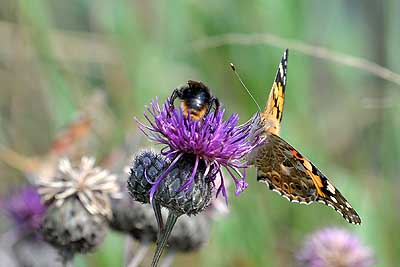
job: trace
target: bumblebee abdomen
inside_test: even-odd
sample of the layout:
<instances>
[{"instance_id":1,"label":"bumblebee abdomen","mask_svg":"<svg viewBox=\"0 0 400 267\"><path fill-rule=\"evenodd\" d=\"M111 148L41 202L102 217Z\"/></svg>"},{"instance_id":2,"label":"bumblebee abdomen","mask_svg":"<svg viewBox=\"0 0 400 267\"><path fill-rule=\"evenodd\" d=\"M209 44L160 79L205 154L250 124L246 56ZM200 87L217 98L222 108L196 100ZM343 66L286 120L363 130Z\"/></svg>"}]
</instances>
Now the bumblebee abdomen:
<instances>
[{"instance_id":1,"label":"bumblebee abdomen","mask_svg":"<svg viewBox=\"0 0 400 267\"><path fill-rule=\"evenodd\" d=\"M182 104L182 109L185 116L189 116L190 114L190 118L193 120L199 120L205 116L208 108L208 104L206 103L202 103L202 105L197 105L192 103L192 101L183 101Z\"/></svg>"},{"instance_id":2,"label":"bumblebee abdomen","mask_svg":"<svg viewBox=\"0 0 400 267\"><path fill-rule=\"evenodd\" d=\"M187 86L183 86L182 88L174 90L172 97L172 102L177 97L179 97L181 101L181 105L183 112L185 116L190 116L190 119L195 120L199 120L203 118L210 111L210 107L215 103L219 106L219 102L213 97L211 95L208 87L201 82L189 80Z\"/></svg>"}]
</instances>

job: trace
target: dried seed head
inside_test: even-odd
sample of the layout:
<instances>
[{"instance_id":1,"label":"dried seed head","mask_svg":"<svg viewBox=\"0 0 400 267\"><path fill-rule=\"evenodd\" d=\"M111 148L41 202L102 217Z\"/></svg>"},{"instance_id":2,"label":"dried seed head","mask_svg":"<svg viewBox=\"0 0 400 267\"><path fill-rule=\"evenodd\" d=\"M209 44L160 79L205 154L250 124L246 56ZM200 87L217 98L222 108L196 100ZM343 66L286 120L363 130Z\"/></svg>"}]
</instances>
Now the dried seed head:
<instances>
[{"instance_id":1,"label":"dried seed head","mask_svg":"<svg viewBox=\"0 0 400 267\"><path fill-rule=\"evenodd\" d=\"M110 204L110 195L119 195L119 188L116 182L116 176L111 174L106 170L94 166L95 162L95 158L83 157L79 165L74 167L68 159L62 159L59 163L57 174L52 179L40 180L38 181L39 189L39 193L46 204L49 205L53 203L57 207L61 207L67 198L76 197L82 204L85 209L92 215L101 215L110 218L112 214Z\"/></svg>"}]
</instances>

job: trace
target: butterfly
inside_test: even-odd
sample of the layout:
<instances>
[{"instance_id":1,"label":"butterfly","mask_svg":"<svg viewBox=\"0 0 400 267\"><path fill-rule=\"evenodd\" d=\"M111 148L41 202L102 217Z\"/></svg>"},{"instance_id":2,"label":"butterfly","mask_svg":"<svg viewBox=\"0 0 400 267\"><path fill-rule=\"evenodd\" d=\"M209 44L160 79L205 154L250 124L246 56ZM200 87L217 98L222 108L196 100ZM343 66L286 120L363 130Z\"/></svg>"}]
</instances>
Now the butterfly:
<instances>
[{"instance_id":1,"label":"butterfly","mask_svg":"<svg viewBox=\"0 0 400 267\"><path fill-rule=\"evenodd\" d=\"M265 140L262 145L255 149L249 156L249 163L255 166L257 171L257 180L266 184L272 190L278 193L290 201L305 204L309 204L313 202L321 202L333 208L339 213L349 222L355 224L360 224L361 220L358 214L340 192L324 174L310 161L292 146L279 136L280 127L282 119L287 75L288 49L286 49L281 59L275 79L266 104L265 110L260 114L258 123L262 130Z\"/></svg>"}]
</instances>

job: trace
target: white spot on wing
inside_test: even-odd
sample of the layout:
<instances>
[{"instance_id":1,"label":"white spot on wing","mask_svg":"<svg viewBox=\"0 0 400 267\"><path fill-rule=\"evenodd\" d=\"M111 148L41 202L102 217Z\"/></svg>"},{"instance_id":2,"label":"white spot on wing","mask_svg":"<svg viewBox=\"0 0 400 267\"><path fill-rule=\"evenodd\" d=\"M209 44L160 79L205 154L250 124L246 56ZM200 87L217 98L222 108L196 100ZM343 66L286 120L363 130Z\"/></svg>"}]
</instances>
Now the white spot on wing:
<instances>
[{"instance_id":1,"label":"white spot on wing","mask_svg":"<svg viewBox=\"0 0 400 267\"><path fill-rule=\"evenodd\" d=\"M260 180L258 181L265 184L269 187L270 186L268 182L265 180Z\"/></svg>"},{"instance_id":2,"label":"white spot on wing","mask_svg":"<svg viewBox=\"0 0 400 267\"><path fill-rule=\"evenodd\" d=\"M273 189L271 190L279 194L280 195L281 195L283 194L279 191L275 189Z\"/></svg>"},{"instance_id":3,"label":"white spot on wing","mask_svg":"<svg viewBox=\"0 0 400 267\"><path fill-rule=\"evenodd\" d=\"M328 187L327 185L327 190L333 194L335 194L336 190L334 186L333 186L331 182L327 181Z\"/></svg>"},{"instance_id":4,"label":"white spot on wing","mask_svg":"<svg viewBox=\"0 0 400 267\"><path fill-rule=\"evenodd\" d=\"M279 64L279 70L281 79L282 78L284 78L284 72L282 64ZM284 82L284 79L283 80Z\"/></svg>"}]
</instances>

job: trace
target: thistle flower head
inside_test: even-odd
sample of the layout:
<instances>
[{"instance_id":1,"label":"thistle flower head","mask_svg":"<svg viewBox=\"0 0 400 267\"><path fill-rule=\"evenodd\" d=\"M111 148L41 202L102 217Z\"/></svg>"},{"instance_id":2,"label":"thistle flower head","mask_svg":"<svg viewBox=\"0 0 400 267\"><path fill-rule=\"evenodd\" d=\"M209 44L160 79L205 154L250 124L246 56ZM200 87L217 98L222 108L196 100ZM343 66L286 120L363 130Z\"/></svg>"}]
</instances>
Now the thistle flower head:
<instances>
[{"instance_id":1,"label":"thistle flower head","mask_svg":"<svg viewBox=\"0 0 400 267\"><path fill-rule=\"evenodd\" d=\"M368 248L362 245L361 241L353 234L345 230L336 228L327 228L316 232L308 237L303 248L297 256L298 260L298 266L305 267L369 267L374 265L374 261L372 251Z\"/></svg>"},{"instance_id":2,"label":"thistle flower head","mask_svg":"<svg viewBox=\"0 0 400 267\"><path fill-rule=\"evenodd\" d=\"M90 157L83 157L77 166L73 166L71 162L67 159L60 160L57 173L52 179L38 182L39 188L39 193L46 204L54 203L56 206L61 207L67 198L75 196L81 202L84 207L90 214L111 217L110 195L119 195L119 187L117 183L117 177L111 174L107 171L95 166L95 159Z\"/></svg>"},{"instance_id":3,"label":"thistle flower head","mask_svg":"<svg viewBox=\"0 0 400 267\"><path fill-rule=\"evenodd\" d=\"M38 193L36 188L31 186L27 186L20 189L10 196L2 201L1 205L5 210L10 219L17 225L19 231L26 234L34 232L39 229L42 221L43 216L46 210L45 206L41 202L40 197Z\"/></svg>"},{"instance_id":4,"label":"thistle flower head","mask_svg":"<svg viewBox=\"0 0 400 267\"><path fill-rule=\"evenodd\" d=\"M245 179L245 170L247 167L247 163L244 159L245 155L257 146L263 141L261 136L250 136L252 129L253 119L242 125L238 126L239 116L236 114L231 115L228 120L224 120L224 110L218 109L214 113L210 113L200 120L192 120L189 116L185 116L181 108L170 110L170 104L169 100L161 107L157 100L151 103L144 115L149 124L147 125L138 121L140 130L152 141L156 142L163 145L162 153L173 162L168 169L172 169L182 156L189 154L195 156L194 168L191 176L187 181L179 190L189 190L193 183L200 161L204 161L206 167L203 175L214 181L219 173L221 180L220 185L216 194L222 193L226 200L227 196L222 173L221 168L225 168L234 181L236 186L236 194L239 195L248 185ZM151 200L155 192L162 181L167 175L169 171L165 171L153 184L150 193Z\"/></svg>"}]
</instances>

